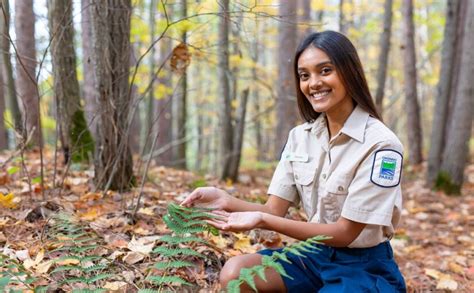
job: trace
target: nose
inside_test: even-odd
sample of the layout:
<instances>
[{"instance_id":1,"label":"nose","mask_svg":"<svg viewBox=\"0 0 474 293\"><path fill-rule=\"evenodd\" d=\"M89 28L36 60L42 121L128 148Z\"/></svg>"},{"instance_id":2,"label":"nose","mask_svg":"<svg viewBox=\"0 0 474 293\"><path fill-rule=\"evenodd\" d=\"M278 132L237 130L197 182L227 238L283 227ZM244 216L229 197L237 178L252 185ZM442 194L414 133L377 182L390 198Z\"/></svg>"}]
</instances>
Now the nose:
<instances>
[{"instance_id":1,"label":"nose","mask_svg":"<svg viewBox=\"0 0 474 293\"><path fill-rule=\"evenodd\" d=\"M310 86L312 89L316 89L321 88L323 84L322 80L317 77L312 77L310 82Z\"/></svg>"}]
</instances>

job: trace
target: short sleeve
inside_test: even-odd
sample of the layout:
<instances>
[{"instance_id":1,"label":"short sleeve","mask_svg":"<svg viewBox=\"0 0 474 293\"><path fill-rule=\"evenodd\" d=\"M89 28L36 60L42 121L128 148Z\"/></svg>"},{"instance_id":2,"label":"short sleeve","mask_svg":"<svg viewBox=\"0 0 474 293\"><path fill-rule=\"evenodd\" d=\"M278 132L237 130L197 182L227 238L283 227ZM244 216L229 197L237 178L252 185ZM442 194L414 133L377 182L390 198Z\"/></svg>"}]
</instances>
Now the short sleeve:
<instances>
[{"instance_id":1,"label":"short sleeve","mask_svg":"<svg viewBox=\"0 0 474 293\"><path fill-rule=\"evenodd\" d=\"M294 203L295 205L299 203L299 195L298 195L294 179L293 170L290 161L286 159L286 154L291 152L293 142L292 141L291 131L288 140L282 153L282 155L274 173L270 184L267 193L270 195L274 195Z\"/></svg>"},{"instance_id":2,"label":"short sleeve","mask_svg":"<svg viewBox=\"0 0 474 293\"><path fill-rule=\"evenodd\" d=\"M403 150L402 145L398 142L388 141L376 144L371 151L360 164L348 189L348 195L344 203L341 216L350 220L362 223L385 226L392 226L392 217L394 208L401 200L401 191L400 182L402 170L403 158Z\"/></svg>"}]
</instances>

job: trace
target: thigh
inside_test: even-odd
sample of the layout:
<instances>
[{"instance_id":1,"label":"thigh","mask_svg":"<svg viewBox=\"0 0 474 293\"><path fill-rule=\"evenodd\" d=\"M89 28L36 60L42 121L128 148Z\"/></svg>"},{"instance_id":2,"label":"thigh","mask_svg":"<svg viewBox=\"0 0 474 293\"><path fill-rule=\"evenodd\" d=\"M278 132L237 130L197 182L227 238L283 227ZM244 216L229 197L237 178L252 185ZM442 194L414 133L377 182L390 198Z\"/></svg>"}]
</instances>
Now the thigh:
<instances>
[{"instance_id":1,"label":"thigh","mask_svg":"<svg viewBox=\"0 0 474 293\"><path fill-rule=\"evenodd\" d=\"M258 254L247 254L243 255L234 257L227 261L221 273L221 281L222 279L222 274L226 274L235 280L239 277L241 269L245 268L249 268L262 264L262 255ZM254 279L256 287L258 292L285 292L286 290L285 285L281 277L274 269L268 268L265 272L266 281L257 276ZM254 292L246 283L241 286L241 292Z\"/></svg>"}]
</instances>

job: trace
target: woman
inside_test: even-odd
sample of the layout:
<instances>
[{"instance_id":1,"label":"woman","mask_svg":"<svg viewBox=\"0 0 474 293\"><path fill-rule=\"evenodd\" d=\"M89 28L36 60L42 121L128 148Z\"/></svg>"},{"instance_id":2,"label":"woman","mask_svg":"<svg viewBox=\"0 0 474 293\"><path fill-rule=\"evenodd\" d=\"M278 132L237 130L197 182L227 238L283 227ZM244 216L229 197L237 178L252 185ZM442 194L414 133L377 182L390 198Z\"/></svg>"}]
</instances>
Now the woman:
<instances>
[{"instance_id":1,"label":"woman","mask_svg":"<svg viewBox=\"0 0 474 293\"><path fill-rule=\"evenodd\" d=\"M406 292L405 283L396 263L389 242L399 221L402 201L400 184L403 148L398 138L382 123L373 103L358 55L352 43L342 34L331 31L310 34L304 39L297 50L294 61L297 101L300 113L307 122L290 130L287 143L268 190L269 198L264 205L246 202L233 197L222 190L209 187L196 189L181 205L210 207L218 209L215 213L222 217L209 223L222 230L244 231L256 228L269 229L302 240L318 235L332 236L318 254L308 253L304 259L290 254L291 264L280 262L293 280L280 275L272 269L266 270L267 283L259 278L255 280L259 292ZM230 280L238 278L241 268L261 264L262 255L270 255L272 250L263 250L258 253L233 257L225 265L220 275L221 284L224 288ZM290 205L300 202L308 217L308 223L284 218ZM242 284L243 291L250 289Z\"/></svg>"}]
</instances>

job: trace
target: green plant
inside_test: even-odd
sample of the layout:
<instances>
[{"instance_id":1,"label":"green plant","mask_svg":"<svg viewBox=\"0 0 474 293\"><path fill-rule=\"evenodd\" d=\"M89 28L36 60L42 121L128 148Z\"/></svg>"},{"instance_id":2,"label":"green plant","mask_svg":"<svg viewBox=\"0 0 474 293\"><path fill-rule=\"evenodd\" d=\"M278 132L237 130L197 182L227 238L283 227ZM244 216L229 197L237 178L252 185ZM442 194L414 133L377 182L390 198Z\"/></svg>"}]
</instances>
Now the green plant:
<instances>
[{"instance_id":1,"label":"green plant","mask_svg":"<svg viewBox=\"0 0 474 293\"><path fill-rule=\"evenodd\" d=\"M434 189L443 191L448 195L460 195L461 191L461 186L453 182L452 178L451 177L446 171L440 171L437 176L435 182L435 184Z\"/></svg>"},{"instance_id":2,"label":"green plant","mask_svg":"<svg viewBox=\"0 0 474 293\"><path fill-rule=\"evenodd\" d=\"M164 221L168 228L174 232L170 235L161 236L160 241L164 243L152 251L161 256L163 260L155 264L154 268L163 272L161 275L148 275L147 280L156 285L161 289L164 285L170 287L174 284L185 285L192 285L181 277L171 275L171 272L176 269L195 266L189 259L196 258L205 258L204 255L189 247L194 243L208 244L209 243L195 234L208 231L216 233L204 220L217 217L209 213L210 209L198 208L187 208L171 203L167 209L168 213L163 218ZM143 293L148 291L139 291Z\"/></svg>"},{"instance_id":3,"label":"green plant","mask_svg":"<svg viewBox=\"0 0 474 293\"><path fill-rule=\"evenodd\" d=\"M23 265L16 260L9 257L0 253L0 292L22 292L26 289L33 290L34 288L34 292L46 292L48 286L38 286L36 287L32 284L38 279L30 275L30 274L23 266Z\"/></svg>"},{"instance_id":4,"label":"green plant","mask_svg":"<svg viewBox=\"0 0 474 293\"><path fill-rule=\"evenodd\" d=\"M280 252L277 251L273 252L271 256L264 255L262 258L262 264L248 268L242 269L238 278L229 282L227 286L227 292L232 293L236 293L240 292L240 286L245 283L249 285L254 291L257 291L255 281L255 277L259 277L266 282L265 271L268 268L272 268L281 275L292 279L294 278L288 275L281 264L275 261L280 260L291 264L291 262L286 255L287 253L291 253L300 257L306 258L306 256L300 252L318 253L319 248L315 245L320 244L325 240L329 239L331 237L319 235L303 241L298 242L286 247Z\"/></svg>"}]
</instances>

